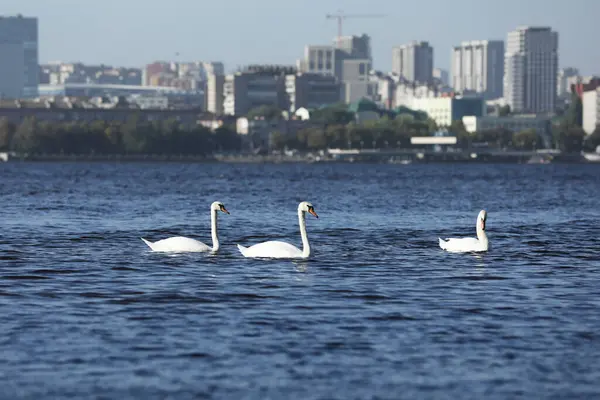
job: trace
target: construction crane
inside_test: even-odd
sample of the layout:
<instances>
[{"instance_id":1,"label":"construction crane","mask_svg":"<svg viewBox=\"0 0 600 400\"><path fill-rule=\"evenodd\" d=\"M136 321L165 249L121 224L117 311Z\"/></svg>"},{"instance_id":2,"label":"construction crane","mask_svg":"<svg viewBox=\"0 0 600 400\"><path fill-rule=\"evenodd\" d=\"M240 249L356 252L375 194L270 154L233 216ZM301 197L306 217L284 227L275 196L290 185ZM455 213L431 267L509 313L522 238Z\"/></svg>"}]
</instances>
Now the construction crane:
<instances>
[{"instance_id":1,"label":"construction crane","mask_svg":"<svg viewBox=\"0 0 600 400\"><path fill-rule=\"evenodd\" d=\"M381 14L344 14L341 10L336 14L327 14L325 19L337 19L338 23L338 30L337 43L338 49L341 45L342 29L343 20L349 18L379 18L385 16Z\"/></svg>"}]
</instances>

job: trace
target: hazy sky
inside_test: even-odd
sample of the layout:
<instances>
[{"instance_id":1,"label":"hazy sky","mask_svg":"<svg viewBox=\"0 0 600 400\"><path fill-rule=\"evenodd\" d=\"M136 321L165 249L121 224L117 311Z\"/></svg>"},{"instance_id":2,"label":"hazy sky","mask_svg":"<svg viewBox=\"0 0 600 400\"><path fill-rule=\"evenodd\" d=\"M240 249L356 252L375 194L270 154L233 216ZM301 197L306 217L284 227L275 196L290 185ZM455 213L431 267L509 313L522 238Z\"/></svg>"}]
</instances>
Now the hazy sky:
<instances>
[{"instance_id":1,"label":"hazy sky","mask_svg":"<svg viewBox=\"0 0 600 400\"><path fill-rule=\"evenodd\" d=\"M384 0L304 0L300 1L266 0L170 0L1 0L0 15L20 14L39 17L39 45L41 62L57 60L132 66L139 66L157 60L175 59L178 51L180 60L224 61L227 71L247 63L273 63L292 64L301 57L305 44L330 44L337 33L337 21L324 18L327 13L334 13L341 9L346 13L372 13L385 14L385 18L349 19L344 21L344 34L367 34L371 36L375 69L387 71L391 68L391 47L413 40L427 40L434 46L435 67L449 68L451 47L464 40L505 39L507 32L521 25L546 25L559 32L560 66L576 66L585 74L600 73L600 47L597 42L600 37L600 0L434 0L400 1Z\"/></svg>"}]
</instances>

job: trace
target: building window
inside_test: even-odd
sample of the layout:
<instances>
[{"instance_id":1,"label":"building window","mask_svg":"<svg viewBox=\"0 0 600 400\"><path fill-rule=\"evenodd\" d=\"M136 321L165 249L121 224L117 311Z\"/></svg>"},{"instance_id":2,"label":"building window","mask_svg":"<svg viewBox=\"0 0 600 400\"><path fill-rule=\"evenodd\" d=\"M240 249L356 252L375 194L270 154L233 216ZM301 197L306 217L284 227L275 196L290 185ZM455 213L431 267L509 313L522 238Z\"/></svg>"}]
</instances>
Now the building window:
<instances>
[{"instance_id":1,"label":"building window","mask_svg":"<svg viewBox=\"0 0 600 400\"><path fill-rule=\"evenodd\" d=\"M364 63L360 63L359 66L359 73L360 75L364 75L365 73L366 68Z\"/></svg>"}]
</instances>

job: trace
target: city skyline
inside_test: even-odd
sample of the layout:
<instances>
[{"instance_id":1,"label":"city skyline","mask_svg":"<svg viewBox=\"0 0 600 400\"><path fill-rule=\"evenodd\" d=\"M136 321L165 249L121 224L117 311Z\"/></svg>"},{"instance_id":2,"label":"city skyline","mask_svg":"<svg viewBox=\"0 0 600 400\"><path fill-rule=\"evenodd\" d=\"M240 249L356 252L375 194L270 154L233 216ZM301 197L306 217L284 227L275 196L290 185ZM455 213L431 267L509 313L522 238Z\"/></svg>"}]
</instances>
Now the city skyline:
<instances>
[{"instance_id":1,"label":"city skyline","mask_svg":"<svg viewBox=\"0 0 600 400\"><path fill-rule=\"evenodd\" d=\"M160 59L178 61L200 60L223 61L227 71L249 63L269 63L292 64L301 57L305 45L332 44L337 31L336 21L324 19L327 13L337 12L339 5L309 0L301 4L290 4L277 9L270 0L255 4L233 1L227 3L199 5L187 0L182 0L176 9L151 9L141 0L130 0L118 9L104 7L97 3L62 0L60 9L39 0L4 0L3 14L37 17L39 21L39 37L40 63L58 61L140 67L147 63ZM451 9L441 0L430 0L409 8L374 0L368 9L353 2L347 2L342 9L346 14L371 13L385 14L384 18L348 19L344 21L344 35L369 35L372 40L374 69L390 72L392 65L392 48L416 40L428 41L434 49L434 66L450 71L451 48L467 40L506 40L507 33L520 26L549 26L560 34L560 67L575 66L585 75L600 73L600 52L590 49L587 38L600 36L600 26L595 24L594 16L600 9L600 3L591 3L584 0L574 0L574 10L586 9L584 13L566 13L555 3L532 0L524 4L511 0L496 4L482 4L471 0L457 1ZM462 10L479 10L466 18ZM203 18L208 14L220 18ZM290 33L273 35L273 31ZM456 22L462 18L467 21L463 24ZM545 10L545 17L538 11ZM114 44L121 39L121 45Z\"/></svg>"}]
</instances>

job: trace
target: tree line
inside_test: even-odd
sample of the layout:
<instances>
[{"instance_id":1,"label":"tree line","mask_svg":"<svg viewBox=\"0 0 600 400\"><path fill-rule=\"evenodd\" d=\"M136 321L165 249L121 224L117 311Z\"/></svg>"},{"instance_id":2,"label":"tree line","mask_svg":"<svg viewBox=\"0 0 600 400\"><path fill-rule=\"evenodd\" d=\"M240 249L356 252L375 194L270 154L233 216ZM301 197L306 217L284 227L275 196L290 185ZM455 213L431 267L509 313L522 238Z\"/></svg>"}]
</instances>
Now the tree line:
<instances>
[{"instance_id":1,"label":"tree line","mask_svg":"<svg viewBox=\"0 0 600 400\"><path fill-rule=\"evenodd\" d=\"M271 146L276 149L294 149L303 151L318 150L329 148L366 148L371 149L411 147L411 136L429 136L438 129L435 122L424 113L411 110L407 113L396 114L382 111L383 115L380 119L357 124L353 122L356 118L343 103L312 111L311 118L317 125L300 130L294 135L285 135L276 131L271 133ZM541 137L533 128L515 132L502 128L489 129L476 132L467 132L462 121L454 121L447 129L448 135L457 136L457 147L464 149L480 146L496 149L529 151L549 146L567 152L593 151L600 143L600 127L591 135L587 136L582 127L582 106L580 97L574 95L568 108L561 113L556 120L551 123L548 138ZM278 111L272 107L263 107L251 111L250 116L254 117L260 115L275 119ZM511 115L510 107L506 106L501 108L499 116Z\"/></svg>"},{"instance_id":2,"label":"tree line","mask_svg":"<svg viewBox=\"0 0 600 400\"><path fill-rule=\"evenodd\" d=\"M190 127L182 125L175 119L149 122L142 120L134 113L124 122L114 122L98 120L90 122L39 121L34 117L29 117L17 126L0 117L0 151L14 151L19 153L48 154L153 154L176 155L208 155L218 152L238 152L244 148L242 138L232 127L224 126L213 131L200 125ZM399 114L383 111L380 119L355 123L355 115L342 103L313 111L307 126L293 134L286 134L276 131L269 132L269 145L272 150L295 149L302 151L311 151L329 148L412 148L411 138L415 136L429 136L438 129L435 122L424 113L407 109ZM497 149L531 150L542 148L546 145L533 129L516 132L500 128L471 133L467 132L461 121L456 121L447 128L448 134L457 137L457 147L465 149L482 145ZM600 143L600 129L587 137L581 126L582 120L580 99L575 95L570 105L552 126L551 147L568 152L593 151ZM250 112L248 117L282 118L280 110L269 106L263 106Z\"/></svg>"},{"instance_id":3,"label":"tree line","mask_svg":"<svg viewBox=\"0 0 600 400\"><path fill-rule=\"evenodd\" d=\"M213 132L209 129L200 125L189 128L184 126L174 119L149 122L140 120L136 115L132 115L126 122L111 122L99 120L88 122L39 121L34 117L26 117L21 124L15 125L4 118L0 120L0 151L14 151L20 153L47 154L157 154L180 155L207 155L219 151L240 151L242 144L239 135L233 130L227 127L220 127Z\"/></svg>"},{"instance_id":4,"label":"tree line","mask_svg":"<svg viewBox=\"0 0 600 400\"><path fill-rule=\"evenodd\" d=\"M343 124L337 123L311 127L299 130L296 135L286 135L274 131L271 136L271 146L276 149L294 149L304 151L311 151L329 148L362 148L367 149L406 148L415 147L410 143L413 136L430 136L435 130L435 124L430 120L420 121L408 116L401 115L393 119L385 117L379 120L367 121L361 124ZM467 132L461 121L455 121L448 129L448 135L457 137L457 147L463 149L481 146L493 149L527 151L544 148L548 146L567 152L593 151L600 143L600 128L594 134L587 136L581 127L562 124L553 125L548 140L544 140L533 128L515 132L503 128L489 129L476 132Z\"/></svg>"}]
</instances>

